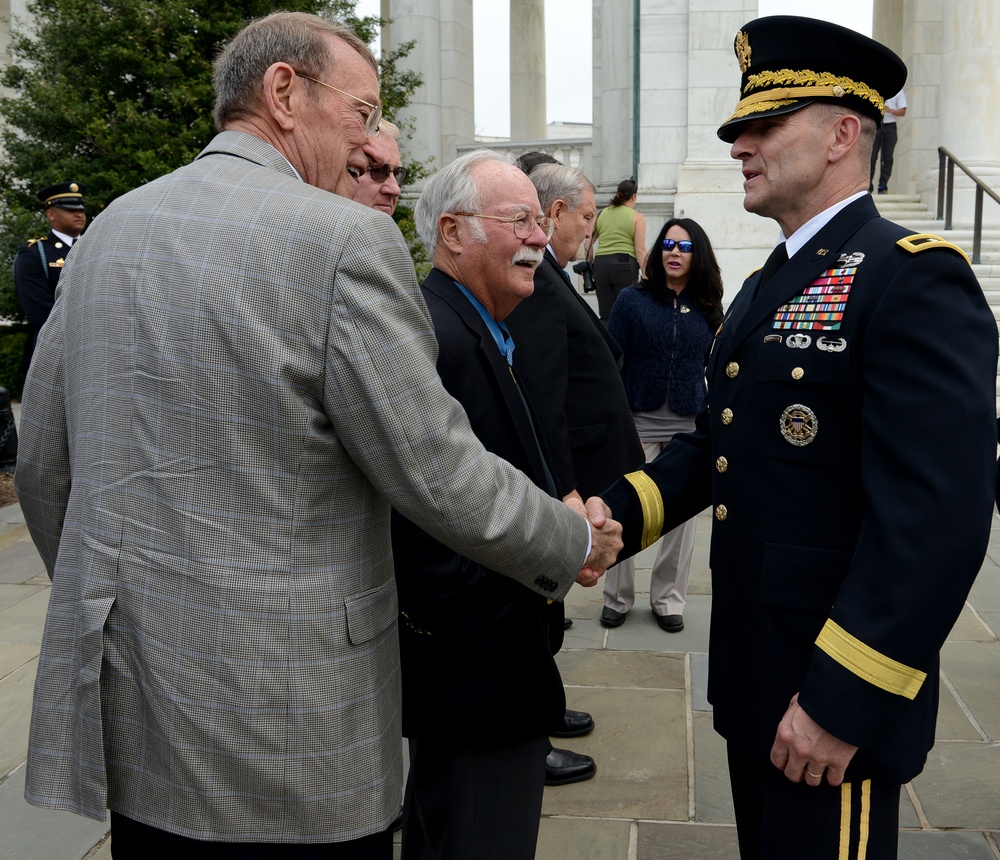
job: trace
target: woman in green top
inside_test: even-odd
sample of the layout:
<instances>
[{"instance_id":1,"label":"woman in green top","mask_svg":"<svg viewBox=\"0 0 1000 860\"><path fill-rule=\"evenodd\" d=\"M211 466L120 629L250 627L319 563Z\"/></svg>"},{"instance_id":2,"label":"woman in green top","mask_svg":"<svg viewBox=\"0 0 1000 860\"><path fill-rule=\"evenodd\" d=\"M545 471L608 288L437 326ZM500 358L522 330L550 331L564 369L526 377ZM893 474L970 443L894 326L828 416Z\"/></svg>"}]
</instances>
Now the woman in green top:
<instances>
[{"instance_id":1,"label":"woman in green top","mask_svg":"<svg viewBox=\"0 0 1000 860\"><path fill-rule=\"evenodd\" d=\"M600 213L595 224L588 252L588 259L593 259L594 265L593 274L600 317L606 324L617 296L625 288L637 284L640 268L645 264L645 221L643 216L634 210L637 197L637 183L630 178L619 183L618 189L609 206ZM599 239L598 246L595 253L593 245Z\"/></svg>"}]
</instances>

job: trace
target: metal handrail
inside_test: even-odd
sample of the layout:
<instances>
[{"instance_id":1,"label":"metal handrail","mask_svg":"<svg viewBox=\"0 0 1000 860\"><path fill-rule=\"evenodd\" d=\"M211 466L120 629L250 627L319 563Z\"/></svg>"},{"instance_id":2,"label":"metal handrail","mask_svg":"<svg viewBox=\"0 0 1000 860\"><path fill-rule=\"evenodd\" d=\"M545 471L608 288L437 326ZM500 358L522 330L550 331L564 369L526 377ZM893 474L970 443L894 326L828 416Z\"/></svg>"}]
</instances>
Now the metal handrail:
<instances>
[{"instance_id":1,"label":"metal handrail","mask_svg":"<svg viewBox=\"0 0 1000 860\"><path fill-rule=\"evenodd\" d=\"M978 264L981 260L982 224L982 213L984 193L1000 204L1000 196L988 186L943 146L939 146L939 174L937 212L936 219L945 219L944 230L952 230L952 222L954 187L954 169L956 165L973 181L976 187L972 264Z\"/></svg>"}]
</instances>

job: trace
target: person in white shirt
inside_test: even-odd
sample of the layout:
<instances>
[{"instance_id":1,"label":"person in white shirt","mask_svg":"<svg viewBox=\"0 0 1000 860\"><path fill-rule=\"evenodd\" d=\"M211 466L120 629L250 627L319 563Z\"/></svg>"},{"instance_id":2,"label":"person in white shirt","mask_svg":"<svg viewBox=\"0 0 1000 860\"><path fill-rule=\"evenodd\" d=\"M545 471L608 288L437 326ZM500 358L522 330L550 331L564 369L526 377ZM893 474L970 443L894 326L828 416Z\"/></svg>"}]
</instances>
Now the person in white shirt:
<instances>
[{"instance_id":1,"label":"person in white shirt","mask_svg":"<svg viewBox=\"0 0 1000 860\"><path fill-rule=\"evenodd\" d=\"M892 172L894 151L898 137L897 119L906 115L907 103L903 89L885 101L883 122L876 135L872 150L869 192L872 188L877 161L881 150L881 167L877 191L878 195L887 193L888 182Z\"/></svg>"}]
</instances>

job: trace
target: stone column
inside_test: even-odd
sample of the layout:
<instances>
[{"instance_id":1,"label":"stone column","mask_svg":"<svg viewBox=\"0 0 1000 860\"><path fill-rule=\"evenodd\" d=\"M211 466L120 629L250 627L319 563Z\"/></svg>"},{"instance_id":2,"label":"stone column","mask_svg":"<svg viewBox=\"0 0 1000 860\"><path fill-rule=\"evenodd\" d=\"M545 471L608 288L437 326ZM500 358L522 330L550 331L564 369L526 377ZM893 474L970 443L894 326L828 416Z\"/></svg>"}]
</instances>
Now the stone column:
<instances>
[{"instance_id":1,"label":"stone column","mask_svg":"<svg viewBox=\"0 0 1000 860\"><path fill-rule=\"evenodd\" d=\"M756 3L751 0L719 0L708 9L704 3L690 1L684 42L677 50L686 50L687 76L683 161L677 169L673 216L693 218L706 230L721 268L725 289L724 301L728 305L748 273L762 265L779 232L775 222L746 212L743 205L742 175L739 163L730 157L730 147L718 138L717 129L732 113L740 97L741 71L732 45L741 26L757 16ZM682 96L678 93L670 93L674 101Z\"/></svg>"},{"instance_id":2,"label":"stone column","mask_svg":"<svg viewBox=\"0 0 1000 860\"><path fill-rule=\"evenodd\" d=\"M633 94L632 37L633 29L632 0L593 0L593 64L593 114L594 132L591 180L597 185L599 204L604 205L614 193L619 182L632 175L632 110Z\"/></svg>"},{"instance_id":3,"label":"stone column","mask_svg":"<svg viewBox=\"0 0 1000 860\"><path fill-rule=\"evenodd\" d=\"M890 183L892 193L911 193L916 189L915 162L914 145L916 124L914 118L916 110L911 107L915 94L914 58L907 59L907 41L904 32L912 32L906 24L903 0L873 0L872 36L875 40L888 47L907 62L908 79L904 87L908 102L907 115L897 120L898 141L895 150L893 171ZM880 167L877 163L873 179L877 183ZM928 93L920 93L921 101L926 101ZM883 97L890 98L893 93L882 93ZM932 96L935 104L937 97L936 91ZM923 77L922 69L917 77Z\"/></svg>"},{"instance_id":4,"label":"stone column","mask_svg":"<svg viewBox=\"0 0 1000 860\"><path fill-rule=\"evenodd\" d=\"M546 138L546 64L544 0L510 0L510 110L511 140L540 140Z\"/></svg>"},{"instance_id":5,"label":"stone column","mask_svg":"<svg viewBox=\"0 0 1000 860\"><path fill-rule=\"evenodd\" d=\"M960 3L942 3L941 81L940 134L941 143L994 190L1000 189L1000 107L996 95L1000 90L1000 5L993 0L964 0ZM955 204L955 219L971 223L974 200L973 186L960 177L960 171L956 169L956 189ZM1000 208L988 197L984 203L984 222L1000 224Z\"/></svg>"},{"instance_id":6,"label":"stone column","mask_svg":"<svg viewBox=\"0 0 1000 860\"><path fill-rule=\"evenodd\" d=\"M458 145L474 141L474 81L472 0L382 0L382 16L394 20L382 33L382 50L391 50L410 40L416 41L415 50L399 65L417 71L425 82L414 94L405 116L412 122L413 136L403 146L415 159L425 163L432 159L431 169L436 170L456 157Z\"/></svg>"}]
</instances>

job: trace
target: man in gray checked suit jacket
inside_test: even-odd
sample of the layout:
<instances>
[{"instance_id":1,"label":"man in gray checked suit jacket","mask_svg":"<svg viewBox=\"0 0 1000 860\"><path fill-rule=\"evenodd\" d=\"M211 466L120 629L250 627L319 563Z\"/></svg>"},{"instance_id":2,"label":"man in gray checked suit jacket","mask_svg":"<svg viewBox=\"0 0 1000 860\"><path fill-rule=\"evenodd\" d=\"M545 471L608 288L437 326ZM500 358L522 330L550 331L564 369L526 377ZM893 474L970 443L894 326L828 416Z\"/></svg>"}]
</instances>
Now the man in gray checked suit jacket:
<instances>
[{"instance_id":1,"label":"man in gray checked suit jacket","mask_svg":"<svg viewBox=\"0 0 1000 860\"><path fill-rule=\"evenodd\" d=\"M389 858L401 784L397 612L388 529L392 505L440 541L546 597L561 600L577 577L592 585L620 547L620 527L592 503L593 526L483 448L435 373L436 341L405 245L390 218L347 200L368 163L361 148L379 122L377 67L367 47L345 30L308 14L282 13L251 23L226 47L215 68L217 136L194 162L119 199L96 219L63 272L55 308L41 335L25 391L17 484L24 515L53 582L34 698L26 786L28 801L101 819L110 807L115 858L149 857L150 845L195 857L233 842L227 857Z\"/></svg>"}]
</instances>

